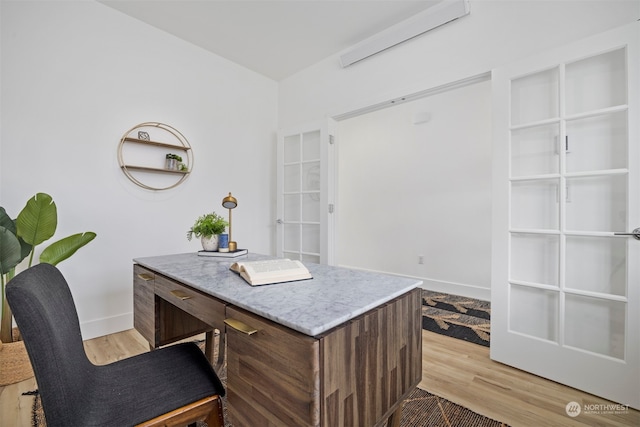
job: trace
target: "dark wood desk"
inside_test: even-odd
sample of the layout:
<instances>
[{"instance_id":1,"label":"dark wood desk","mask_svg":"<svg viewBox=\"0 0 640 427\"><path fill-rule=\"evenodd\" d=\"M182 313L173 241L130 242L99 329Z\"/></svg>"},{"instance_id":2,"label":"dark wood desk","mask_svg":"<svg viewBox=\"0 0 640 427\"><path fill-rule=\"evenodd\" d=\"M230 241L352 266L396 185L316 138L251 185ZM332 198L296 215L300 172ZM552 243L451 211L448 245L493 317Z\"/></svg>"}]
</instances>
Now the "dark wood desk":
<instances>
[{"instance_id":1,"label":"dark wood desk","mask_svg":"<svg viewBox=\"0 0 640 427\"><path fill-rule=\"evenodd\" d=\"M176 266L163 257L137 259L134 268L134 326L155 348L196 334L207 332L207 355L212 356L212 330L219 329L222 348L226 344L227 387L229 416L234 426L314 426L337 427L397 425L403 401L421 380L421 293L415 282L324 266L310 265L315 281L295 285L252 288L228 269L230 262L206 260L176 254ZM294 305L313 297L313 287L319 285L324 295L331 294L329 282L320 276L338 276L352 278L355 287L359 281L368 282L370 293L387 293L395 280L402 293L332 326L320 320L327 329L315 335L300 332L283 323L296 325L295 317L306 323ZM268 308L247 309L247 301L263 301L278 292L290 293L295 291L311 294L281 302L273 311ZM225 352L221 351L219 359L213 362L222 363ZM280 322L272 320L277 316L283 317ZM340 286L349 286L339 278ZM290 319L285 314L294 312Z\"/></svg>"}]
</instances>

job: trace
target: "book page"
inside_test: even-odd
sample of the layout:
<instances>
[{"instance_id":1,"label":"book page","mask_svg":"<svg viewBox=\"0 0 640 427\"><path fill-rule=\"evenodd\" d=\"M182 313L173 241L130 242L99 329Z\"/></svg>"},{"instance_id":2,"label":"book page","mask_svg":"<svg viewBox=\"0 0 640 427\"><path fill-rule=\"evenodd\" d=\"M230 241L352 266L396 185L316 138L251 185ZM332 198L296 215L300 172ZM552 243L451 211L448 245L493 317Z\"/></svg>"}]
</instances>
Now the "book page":
<instances>
[{"instance_id":1,"label":"book page","mask_svg":"<svg viewBox=\"0 0 640 427\"><path fill-rule=\"evenodd\" d=\"M233 271L237 272L251 284L263 284L306 279L311 278L309 271L300 261L287 259L276 259L274 260L239 262L235 263L229 268Z\"/></svg>"},{"instance_id":2,"label":"book page","mask_svg":"<svg viewBox=\"0 0 640 427\"><path fill-rule=\"evenodd\" d=\"M288 259L282 259L284 260L261 261L246 263L242 263L245 270L252 274L262 274L279 275L288 274L296 270L301 270L306 271L306 268L298 261L292 261Z\"/></svg>"}]
</instances>

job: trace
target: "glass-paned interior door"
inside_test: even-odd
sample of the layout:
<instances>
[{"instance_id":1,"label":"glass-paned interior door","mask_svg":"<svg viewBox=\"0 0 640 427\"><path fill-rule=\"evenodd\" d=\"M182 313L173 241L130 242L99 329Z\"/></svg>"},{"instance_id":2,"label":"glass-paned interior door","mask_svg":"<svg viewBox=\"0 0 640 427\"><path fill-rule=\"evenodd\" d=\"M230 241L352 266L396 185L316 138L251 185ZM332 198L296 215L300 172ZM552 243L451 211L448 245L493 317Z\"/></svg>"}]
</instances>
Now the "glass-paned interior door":
<instances>
[{"instance_id":1,"label":"glass-paned interior door","mask_svg":"<svg viewBox=\"0 0 640 427\"><path fill-rule=\"evenodd\" d=\"M332 190L333 172L331 155L332 151L328 125L322 126L308 125L298 129L280 132L278 144L278 196L277 253L280 257L318 263L330 263L332 234L332 206L333 194Z\"/></svg>"},{"instance_id":2,"label":"glass-paned interior door","mask_svg":"<svg viewBox=\"0 0 640 427\"><path fill-rule=\"evenodd\" d=\"M638 23L606 34L514 64L494 73L496 152L494 163L495 202L492 301L492 332L491 355L494 359L632 407L640 407L639 311L640 307L640 242L627 234L640 225L640 159L638 135Z\"/></svg>"}]
</instances>

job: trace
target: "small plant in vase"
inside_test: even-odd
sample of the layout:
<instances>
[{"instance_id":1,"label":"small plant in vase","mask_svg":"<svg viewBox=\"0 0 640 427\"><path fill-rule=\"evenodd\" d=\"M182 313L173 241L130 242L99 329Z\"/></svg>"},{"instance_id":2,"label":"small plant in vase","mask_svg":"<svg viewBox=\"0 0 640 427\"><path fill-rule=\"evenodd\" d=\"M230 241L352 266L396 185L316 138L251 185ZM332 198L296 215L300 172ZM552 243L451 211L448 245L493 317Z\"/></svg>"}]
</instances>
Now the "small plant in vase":
<instances>
[{"instance_id":1,"label":"small plant in vase","mask_svg":"<svg viewBox=\"0 0 640 427\"><path fill-rule=\"evenodd\" d=\"M182 159L182 157L176 154L175 154L170 153L165 156L166 160L165 164L165 168L171 170L179 170L179 165L181 165Z\"/></svg>"},{"instance_id":2,"label":"small plant in vase","mask_svg":"<svg viewBox=\"0 0 640 427\"><path fill-rule=\"evenodd\" d=\"M187 231L187 238L190 242L193 236L201 239L202 246L205 251L214 251L218 250L218 236L223 233L228 225L228 222L222 217L214 212L198 217L193 226Z\"/></svg>"}]
</instances>

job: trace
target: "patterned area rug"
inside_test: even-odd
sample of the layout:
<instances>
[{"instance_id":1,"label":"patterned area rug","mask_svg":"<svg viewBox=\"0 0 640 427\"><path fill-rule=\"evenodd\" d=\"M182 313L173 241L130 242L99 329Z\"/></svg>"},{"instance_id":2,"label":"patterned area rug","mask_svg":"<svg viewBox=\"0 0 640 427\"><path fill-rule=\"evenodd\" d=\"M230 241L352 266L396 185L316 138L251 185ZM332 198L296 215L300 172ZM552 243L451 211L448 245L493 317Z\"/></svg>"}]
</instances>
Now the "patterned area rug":
<instances>
[{"instance_id":1,"label":"patterned area rug","mask_svg":"<svg viewBox=\"0 0 640 427\"><path fill-rule=\"evenodd\" d=\"M490 317L491 311L490 302L454 295L423 290L423 306L422 310L423 316L422 325L423 329L488 347L490 346Z\"/></svg>"},{"instance_id":2,"label":"patterned area rug","mask_svg":"<svg viewBox=\"0 0 640 427\"><path fill-rule=\"evenodd\" d=\"M406 400L403 408L400 426L407 427L509 427L506 423L499 422L483 416L443 398L439 397L417 387Z\"/></svg>"}]
</instances>

